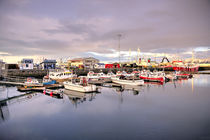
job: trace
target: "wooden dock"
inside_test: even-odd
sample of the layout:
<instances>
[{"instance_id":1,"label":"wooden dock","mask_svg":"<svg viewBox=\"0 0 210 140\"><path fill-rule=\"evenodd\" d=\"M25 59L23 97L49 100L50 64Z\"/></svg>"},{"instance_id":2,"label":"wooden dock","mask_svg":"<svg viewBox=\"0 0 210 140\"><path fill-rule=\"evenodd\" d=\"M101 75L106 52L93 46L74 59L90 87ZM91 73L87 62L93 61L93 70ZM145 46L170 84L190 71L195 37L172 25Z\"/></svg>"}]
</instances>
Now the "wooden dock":
<instances>
[{"instance_id":1,"label":"wooden dock","mask_svg":"<svg viewBox=\"0 0 210 140\"><path fill-rule=\"evenodd\" d=\"M0 84L9 85L16 85L14 86L18 85L16 86L21 85L23 86L25 84L20 82L16 82L4 81L0 81Z\"/></svg>"}]
</instances>

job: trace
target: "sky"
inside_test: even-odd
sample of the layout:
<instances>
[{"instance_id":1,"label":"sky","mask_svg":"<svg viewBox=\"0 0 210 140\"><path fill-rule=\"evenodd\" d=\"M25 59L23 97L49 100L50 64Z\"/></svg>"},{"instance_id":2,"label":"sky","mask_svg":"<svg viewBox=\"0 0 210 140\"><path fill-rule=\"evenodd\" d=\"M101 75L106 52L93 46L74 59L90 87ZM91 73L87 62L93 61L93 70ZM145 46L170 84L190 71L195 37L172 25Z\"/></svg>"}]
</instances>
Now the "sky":
<instances>
[{"instance_id":1,"label":"sky","mask_svg":"<svg viewBox=\"0 0 210 140\"><path fill-rule=\"evenodd\" d=\"M120 54L122 62L128 60L129 53L133 58L137 56L137 49L140 48L140 57L161 57L165 56L173 58L180 57L184 58L191 57L193 50L198 58L205 58L210 56L210 0L121 0L0 0L0 58L7 62L13 63L18 61L22 58L33 58L40 61L44 58L53 59L69 59L79 57L95 57L102 61L118 61L119 53L119 39L118 34L121 34L120 41Z\"/></svg>"}]
</instances>

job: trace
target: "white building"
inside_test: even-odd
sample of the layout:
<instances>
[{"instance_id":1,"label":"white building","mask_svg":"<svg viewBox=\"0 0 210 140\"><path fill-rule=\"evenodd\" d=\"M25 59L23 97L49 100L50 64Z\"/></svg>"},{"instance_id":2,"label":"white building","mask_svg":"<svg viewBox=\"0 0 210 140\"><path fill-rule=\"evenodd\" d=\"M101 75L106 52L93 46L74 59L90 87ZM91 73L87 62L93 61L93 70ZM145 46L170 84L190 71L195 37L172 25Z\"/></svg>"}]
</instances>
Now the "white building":
<instances>
[{"instance_id":1,"label":"white building","mask_svg":"<svg viewBox=\"0 0 210 140\"><path fill-rule=\"evenodd\" d=\"M105 64L103 63L96 63L94 66L94 68L99 69L104 69L105 68Z\"/></svg>"},{"instance_id":2,"label":"white building","mask_svg":"<svg viewBox=\"0 0 210 140\"><path fill-rule=\"evenodd\" d=\"M20 70L31 69L33 69L34 68L33 59L22 59L20 65L19 63Z\"/></svg>"}]
</instances>

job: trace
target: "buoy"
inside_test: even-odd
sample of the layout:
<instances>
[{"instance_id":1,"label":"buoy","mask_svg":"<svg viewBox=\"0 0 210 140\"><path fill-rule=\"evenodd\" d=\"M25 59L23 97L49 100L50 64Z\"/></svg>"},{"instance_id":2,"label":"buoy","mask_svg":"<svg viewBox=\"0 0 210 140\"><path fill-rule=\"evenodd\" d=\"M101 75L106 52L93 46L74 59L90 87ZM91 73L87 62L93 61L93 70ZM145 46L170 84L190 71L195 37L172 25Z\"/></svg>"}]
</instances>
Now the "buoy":
<instances>
[{"instance_id":1,"label":"buoy","mask_svg":"<svg viewBox=\"0 0 210 140\"><path fill-rule=\"evenodd\" d=\"M53 92L50 92L50 96L53 96Z\"/></svg>"},{"instance_id":2,"label":"buoy","mask_svg":"<svg viewBox=\"0 0 210 140\"><path fill-rule=\"evenodd\" d=\"M46 94L46 90L45 91L44 89L43 94Z\"/></svg>"}]
</instances>

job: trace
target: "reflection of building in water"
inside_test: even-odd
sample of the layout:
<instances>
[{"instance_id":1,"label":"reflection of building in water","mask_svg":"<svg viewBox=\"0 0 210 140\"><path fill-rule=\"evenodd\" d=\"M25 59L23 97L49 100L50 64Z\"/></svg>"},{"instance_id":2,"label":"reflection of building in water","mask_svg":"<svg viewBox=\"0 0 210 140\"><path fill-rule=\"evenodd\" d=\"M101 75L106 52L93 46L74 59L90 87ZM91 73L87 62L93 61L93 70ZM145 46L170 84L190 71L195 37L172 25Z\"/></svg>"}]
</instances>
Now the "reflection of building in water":
<instances>
[{"instance_id":1,"label":"reflection of building in water","mask_svg":"<svg viewBox=\"0 0 210 140\"><path fill-rule=\"evenodd\" d=\"M72 104L73 104L76 108L78 104L83 103L83 102L88 100L91 101L94 99L95 99L96 93L85 93L73 91L68 90L64 90L64 92L68 97Z\"/></svg>"},{"instance_id":2,"label":"reflection of building in water","mask_svg":"<svg viewBox=\"0 0 210 140\"><path fill-rule=\"evenodd\" d=\"M1 100L0 101L0 124L3 121L7 120L7 118L8 120L10 115L9 109L8 107L14 104L18 103L22 103L35 98L35 97L39 97L37 93L29 93L27 94L28 93L16 96L11 97ZM41 95L40 93L39 95Z\"/></svg>"}]
</instances>

